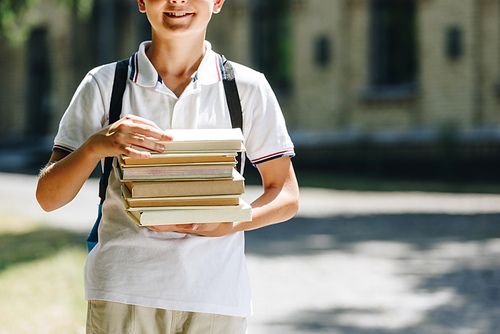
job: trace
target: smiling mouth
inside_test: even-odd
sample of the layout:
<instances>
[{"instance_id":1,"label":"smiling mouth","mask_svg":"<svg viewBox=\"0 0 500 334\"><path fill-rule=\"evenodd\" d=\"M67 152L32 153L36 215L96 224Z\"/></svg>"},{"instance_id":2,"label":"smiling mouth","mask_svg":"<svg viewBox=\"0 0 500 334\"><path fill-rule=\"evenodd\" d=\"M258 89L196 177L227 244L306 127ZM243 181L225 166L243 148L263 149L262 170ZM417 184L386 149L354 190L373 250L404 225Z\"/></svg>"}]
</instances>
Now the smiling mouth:
<instances>
[{"instance_id":1,"label":"smiling mouth","mask_svg":"<svg viewBox=\"0 0 500 334\"><path fill-rule=\"evenodd\" d=\"M168 17L176 18L180 18L185 17L191 15L190 13L180 12L167 12L164 14Z\"/></svg>"}]
</instances>

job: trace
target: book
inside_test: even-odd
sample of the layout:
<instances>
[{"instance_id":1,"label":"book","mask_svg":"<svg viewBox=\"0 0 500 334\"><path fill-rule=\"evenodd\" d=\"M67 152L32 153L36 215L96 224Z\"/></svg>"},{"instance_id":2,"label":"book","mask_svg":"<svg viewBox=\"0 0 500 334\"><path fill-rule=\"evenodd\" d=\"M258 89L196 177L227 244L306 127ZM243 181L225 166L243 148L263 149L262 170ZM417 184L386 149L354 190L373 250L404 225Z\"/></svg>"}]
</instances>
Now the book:
<instances>
[{"instance_id":1,"label":"book","mask_svg":"<svg viewBox=\"0 0 500 334\"><path fill-rule=\"evenodd\" d=\"M124 165L141 165L164 164L177 164L200 163L227 162L235 162L237 153L235 152L217 152L213 153L209 152L192 152L190 153L156 153L147 159L132 158L124 155L120 156L120 163Z\"/></svg>"},{"instance_id":2,"label":"book","mask_svg":"<svg viewBox=\"0 0 500 334\"><path fill-rule=\"evenodd\" d=\"M186 196L164 197L152 197L134 198L128 188L122 185L122 196L127 205L131 208L140 207L156 207L179 206L210 206L239 205L240 195L218 195L196 196Z\"/></svg>"},{"instance_id":3,"label":"book","mask_svg":"<svg viewBox=\"0 0 500 334\"><path fill-rule=\"evenodd\" d=\"M129 165L119 164L119 169L121 180L140 180L163 179L199 179L222 178L231 178L235 163L236 162L230 163L206 163L184 164L138 165Z\"/></svg>"},{"instance_id":4,"label":"book","mask_svg":"<svg viewBox=\"0 0 500 334\"><path fill-rule=\"evenodd\" d=\"M235 169L237 152L243 151L243 136L240 129L192 129L190 130L172 130L168 132L174 139L169 142L161 142L166 148L164 153L152 152L150 159L135 159L125 156L118 157L118 169L122 183L122 200L127 214L139 225L155 225L249 221L252 214L251 206L240 199L245 190L244 179Z\"/></svg>"},{"instance_id":5,"label":"book","mask_svg":"<svg viewBox=\"0 0 500 334\"><path fill-rule=\"evenodd\" d=\"M181 207L150 207L136 208L126 207L126 213L139 225L144 226L165 225L182 224L205 223L239 222L246 221L250 221L252 216L251 206L247 203L240 199L240 204L235 206L203 206Z\"/></svg>"},{"instance_id":6,"label":"book","mask_svg":"<svg viewBox=\"0 0 500 334\"><path fill-rule=\"evenodd\" d=\"M232 178L227 179L183 180L163 180L141 181L125 181L124 184L130 192L133 198L163 197L176 196L194 196L217 195L228 195L243 194L245 191L244 177L233 168L232 173Z\"/></svg>"},{"instance_id":7,"label":"book","mask_svg":"<svg viewBox=\"0 0 500 334\"><path fill-rule=\"evenodd\" d=\"M165 146L165 152L179 151L188 152L199 152L222 151L234 151L238 152L244 150L243 142L244 138L240 128L235 128L233 129L175 129L167 130L166 133L172 137L173 141L159 141L157 142Z\"/></svg>"}]
</instances>

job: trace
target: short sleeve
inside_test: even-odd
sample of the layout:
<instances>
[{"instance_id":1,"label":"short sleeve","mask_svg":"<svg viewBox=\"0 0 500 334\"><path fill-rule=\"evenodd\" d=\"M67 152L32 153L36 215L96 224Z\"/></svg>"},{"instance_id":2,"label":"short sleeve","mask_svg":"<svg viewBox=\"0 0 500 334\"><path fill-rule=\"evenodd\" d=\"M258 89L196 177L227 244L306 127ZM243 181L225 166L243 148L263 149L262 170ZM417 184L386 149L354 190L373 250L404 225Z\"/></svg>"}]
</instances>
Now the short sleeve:
<instances>
[{"instance_id":1,"label":"short sleeve","mask_svg":"<svg viewBox=\"0 0 500 334\"><path fill-rule=\"evenodd\" d=\"M245 138L246 155L253 165L279 157L288 156L293 157L295 154L294 147L287 130L285 120L277 99L271 87L263 74L249 70L245 79L241 80L236 71L235 75L242 103L244 118L243 130Z\"/></svg>"},{"instance_id":2,"label":"short sleeve","mask_svg":"<svg viewBox=\"0 0 500 334\"><path fill-rule=\"evenodd\" d=\"M71 152L83 144L88 137L103 128L108 119L107 115L109 107L105 101L109 99L109 87L102 87L103 83L99 83L95 76L95 71L87 74L78 87L73 97L60 122L58 132L54 141L54 148ZM109 78L103 78L105 83Z\"/></svg>"}]
</instances>

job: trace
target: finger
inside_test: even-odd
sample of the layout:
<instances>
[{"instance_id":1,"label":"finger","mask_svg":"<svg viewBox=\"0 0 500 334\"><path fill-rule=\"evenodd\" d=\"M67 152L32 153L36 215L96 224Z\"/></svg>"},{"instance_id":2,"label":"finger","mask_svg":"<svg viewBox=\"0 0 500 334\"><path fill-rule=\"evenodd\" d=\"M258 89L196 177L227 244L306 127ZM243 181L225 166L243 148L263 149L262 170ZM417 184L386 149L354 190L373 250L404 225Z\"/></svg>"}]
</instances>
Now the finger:
<instances>
[{"instance_id":1,"label":"finger","mask_svg":"<svg viewBox=\"0 0 500 334\"><path fill-rule=\"evenodd\" d=\"M156 127L147 124L132 122L130 123L124 123L118 126L126 127L126 129L123 129L123 132L131 133L157 140L164 141L170 141L173 139L172 136L167 135L164 131Z\"/></svg>"},{"instance_id":2,"label":"finger","mask_svg":"<svg viewBox=\"0 0 500 334\"><path fill-rule=\"evenodd\" d=\"M129 157L137 159L148 159L151 157L151 153L147 151L142 150L138 150L132 147L128 146L127 146L125 147L124 148L124 154Z\"/></svg>"},{"instance_id":3,"label":"finger","mask_svg":"<svg viewBox=\"0 0 500 334\"><path fill-rule=\"evenodd\" d=\"M130 134L136 134L140 135L144 137L150 137L151 139L168 141L172 140L172 137L168 135L154 123L145 119L140 118L132 115L128 115L115 123L110 127L110 131L113 133Z\"/></svg>"},{"instance_id":4,"label":"finger","mask_svg":"<svg viewBox=\"0 0 500 334\"><path fill-rule=\"evenodd\" d=\"M143 136L136 134L132 134L134 135L130 135L129 139L127 140L128 144L127 146L135 146L138 148L144 148L158 152L162 152L165 150L165 146L155 140L149 139Z\"/></svg>"},{"instance_id":5,"label":"finger","mask_svg":"<svg viewBox=\"0 0 500 334\"><path fill-rule=\"evenodd\" d=\"M176 228L176 229L190 231L188 230L193 230L195 226L195 225L199 225L197 224L177 224L173 226L177 227Z\"/></svg>"},{"instance_id":6,"label":"finger","mask_svg":"<svg viewBox=\"0 0 500 334\"><path fill-rule=\"evenodd\" d=\"M146 119L133 115L128 115L124 118L127 120L130 120L133 124L131 129L133 133L135 128L136 133L151 137L160 140L167 141L171 141L173 138L167 134L155 123Z\"/></svg>"},{"instance_id":7,"label":"finger","mask_svg":"<svg viewBox=\"0 0 500 334\"><path fill-rule=\"evenodd\" d=\"M150 230L161 233L162 232L175 232L174 228L170 225L163 225L159 226L144 226Z\"/></svg>"}]
</instances>

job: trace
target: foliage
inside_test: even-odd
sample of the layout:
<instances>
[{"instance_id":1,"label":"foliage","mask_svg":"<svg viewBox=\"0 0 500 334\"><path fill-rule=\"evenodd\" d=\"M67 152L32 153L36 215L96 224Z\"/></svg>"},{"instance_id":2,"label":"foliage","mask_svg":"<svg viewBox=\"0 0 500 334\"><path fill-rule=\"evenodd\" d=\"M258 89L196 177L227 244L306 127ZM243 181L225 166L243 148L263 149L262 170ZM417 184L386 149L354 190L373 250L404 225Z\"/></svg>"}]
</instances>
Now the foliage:
<instances>
[{"instance_id":1,"label":"foliage","mask_svg":"<svg viewBox=\"0 0 500 334\"><path fill-rule=\"evenodd\" d=\"M34 24L34 16L29 14L34 10L37 5L41 5L51 0L0 0L0 35L13 45L18 45L26 41ZM60 5L66 10L74 12L78 18L83 20L88 18L92 11L94 0L54 0L55 4Z\"/></svg>"}]
</instances>

